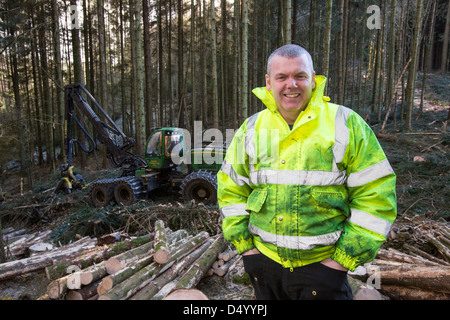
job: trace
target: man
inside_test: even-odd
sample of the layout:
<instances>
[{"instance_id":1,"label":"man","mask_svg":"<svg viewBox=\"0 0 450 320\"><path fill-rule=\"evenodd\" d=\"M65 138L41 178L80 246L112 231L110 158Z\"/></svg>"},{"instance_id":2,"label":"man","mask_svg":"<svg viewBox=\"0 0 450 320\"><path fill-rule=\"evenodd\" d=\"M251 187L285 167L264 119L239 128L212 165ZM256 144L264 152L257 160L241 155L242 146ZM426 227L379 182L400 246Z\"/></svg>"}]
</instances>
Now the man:
<instances>
[{"instance_id":1,"label":"man","mask_svg":"<svg viewBox=\"0 0 450 320\"><path fill-rule=\"evenodd\" d=\"M243 258L245 269L250 276L257 299L353 299L346 272L374 259L378 250L385 240L396 217L395 175L373 132L358 114L347 108L330 103L328 98L323 96L326 78L315 74L310 54L299 45L286 45L274 51L268 60L265 88L257 88L252 91L268 108L249 117L237 131L229 147L222 167L218 174L218 199L223 220L222 226L225 239L234 245Z\"/></svg>"}]
</instances>

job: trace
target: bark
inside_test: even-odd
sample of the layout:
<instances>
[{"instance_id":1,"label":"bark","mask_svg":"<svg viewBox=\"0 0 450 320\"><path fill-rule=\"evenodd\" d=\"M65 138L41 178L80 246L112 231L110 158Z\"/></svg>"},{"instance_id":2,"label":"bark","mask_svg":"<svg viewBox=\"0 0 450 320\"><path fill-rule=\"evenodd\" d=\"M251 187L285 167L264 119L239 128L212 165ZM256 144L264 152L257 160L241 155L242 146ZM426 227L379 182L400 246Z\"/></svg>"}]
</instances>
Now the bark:
<instances>
[{"instance_id":1,"label":"bark","mask_svg":"<svg viewBox=\"0 0 450 320\"><path fill-rule=\"evenodd\" d=\"M178 258L184 255L197 245L207 239L210 236L205 232L201 232L200 234L185 243L179 244L171 251L171 257L169 263L165 265L161 265L154 262L143 268L127 279L114 287L103 295L99 296L99 300L121 300L129 298L151 282L157 276L174 262Z\"/></svg>"}]
</instances>

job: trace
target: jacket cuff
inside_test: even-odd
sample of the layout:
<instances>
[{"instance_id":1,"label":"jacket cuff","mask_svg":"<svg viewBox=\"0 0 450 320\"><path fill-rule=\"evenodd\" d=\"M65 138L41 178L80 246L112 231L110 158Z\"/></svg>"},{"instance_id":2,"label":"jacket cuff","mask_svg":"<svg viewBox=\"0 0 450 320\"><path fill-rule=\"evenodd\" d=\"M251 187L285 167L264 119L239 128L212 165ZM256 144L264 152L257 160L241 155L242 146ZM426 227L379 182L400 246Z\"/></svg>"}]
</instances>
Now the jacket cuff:
<instances>
[{"instance_id":1,"label":"jacket cuff","mask_svg":"<svg viewBox=\"0 0 450 320\"><path fill-rule=\"evenodd\" d=\"M256 248L256 247L253 242L253 238L248 238L250 239L244 239L232 243L235 247L239 255L246 251Z\"/></svg>"},{"instance_id":2,"label":"jacket cuff","mask_svg":"<svg viewBox=\"0 0 450 320\"><path fill-rule=\"evenodd\" d=\"M350 271L353 272L360 264L358 258L353 257L348 254L344 251L338 248L337 247L334 253L331 257L331 259L337 262L341 265L346 268Z\"/></svg>"}]
</instances>

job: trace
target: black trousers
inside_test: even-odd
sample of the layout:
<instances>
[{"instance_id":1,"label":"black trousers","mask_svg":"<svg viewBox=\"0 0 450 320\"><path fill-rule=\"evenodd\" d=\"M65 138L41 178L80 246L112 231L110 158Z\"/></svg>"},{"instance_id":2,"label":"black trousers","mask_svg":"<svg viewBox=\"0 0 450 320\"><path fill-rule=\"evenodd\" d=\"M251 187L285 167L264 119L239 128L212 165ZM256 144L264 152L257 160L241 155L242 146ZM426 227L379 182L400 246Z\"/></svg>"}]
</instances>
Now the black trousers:
<instances>
[{"instance_id":1,"label":"black trousers","mask_svg":"<svg viewBox=\"0 0 450 320\"><path fill-rule=\"evenodd\" d=\"M255 292L256 300L353 300L353 295L347 279L347 272L337 270L327 267L319 262L292 269L286 268L262 254L255 254L243 256L244 266L245 270L249 275Z\"/></svg>"}]
</instances>

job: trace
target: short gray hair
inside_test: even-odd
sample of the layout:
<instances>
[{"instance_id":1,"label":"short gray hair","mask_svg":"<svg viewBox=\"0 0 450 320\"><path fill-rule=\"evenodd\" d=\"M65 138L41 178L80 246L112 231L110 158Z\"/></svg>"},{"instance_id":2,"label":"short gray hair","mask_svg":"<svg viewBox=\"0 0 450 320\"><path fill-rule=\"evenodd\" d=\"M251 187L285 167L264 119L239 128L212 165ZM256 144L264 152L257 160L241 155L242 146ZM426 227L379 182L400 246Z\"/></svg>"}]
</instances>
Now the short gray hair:
<instances>
[{"instance_id":1,"label":"short gray hair","mask_svg":"<svg viewBox=\"0 0 450 320\"><path fill-rule=\"evenodd\" d=\"M271 55L269 57L267 63L267 74L269 74L271 67L272 58L276 56L280 56L288 58L294 58L299 57L303 55L306 55L308 60L309 61L311 66L312 72L315 72L312 58L309 52L304 48L298 45L294 44L287 44L273 51Z\"/></svg>"}]
</instances>

